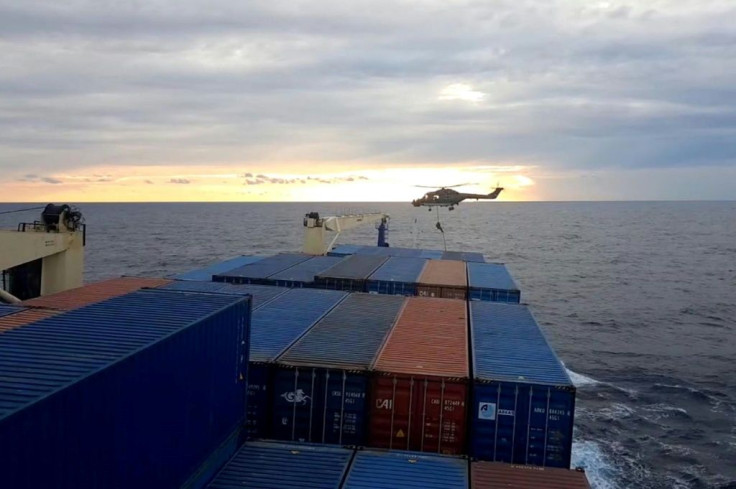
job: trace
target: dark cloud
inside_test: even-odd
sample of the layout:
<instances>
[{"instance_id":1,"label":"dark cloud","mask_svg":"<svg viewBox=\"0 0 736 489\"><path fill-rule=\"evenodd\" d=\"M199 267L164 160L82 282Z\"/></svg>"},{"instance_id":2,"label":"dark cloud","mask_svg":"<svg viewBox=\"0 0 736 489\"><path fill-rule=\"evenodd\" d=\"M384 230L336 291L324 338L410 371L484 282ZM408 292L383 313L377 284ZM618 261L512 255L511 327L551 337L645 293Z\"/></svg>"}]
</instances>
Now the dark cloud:
<instances>
[{"instance_id":1,"label":"dark cloud","mask_svg":"<svg viewBox=\"0 0 736 489\"><path fill-rule=\"evenodd\" d=\"M64 182L59 179L51 177L41 177L35 174L27 174L22 177L18 179L18 181L25 182L32 182L54 184L61 184Z\"/></svg>"},{"instance_id":2,"label":"dark cloud","mask_svg":"<svg viewBox=\"0 0 736 489\"><path fill-rule=\"evenodd\" d=\"M298 3L249 2L245 5L219 0L206 8L192 1L159 0L153 10L123 1L100 9L94 1L82 0L62 10L52 1L24 2L0 0L0 44L4 68L0 76L0 163L3 172L20 167L39 174L106 163L112 165L204 165L215 161L274 170L284 161L345 162L366 161L366 167L506 162L535 165L544 170L657 168L731 166L736 160L736 70L729 69L735 56L734 6L726 0L684 0L663 6L648 3L536 1L463 2L448 10L446 2L429 0L420 8L400 7L383 0L356 5L329 0L307 9ZM463 83L482 98L455 96L439 100L443 88ZM280 184L279 177L245 172L241 177L254 182ZM310 179L322 183L348 181L321 177Z\"/></svg>"},{"instance_id":3,"label":"dark cloud","mask_svg":"<svg viewBox=\"0 0 736 489\"><path fill-rule=\"evenodd\" d=\"M170 181L170 183L177 184L189 184L192 182L188 179L182 178L171 178Z\"/></svg>"}]
</instances>

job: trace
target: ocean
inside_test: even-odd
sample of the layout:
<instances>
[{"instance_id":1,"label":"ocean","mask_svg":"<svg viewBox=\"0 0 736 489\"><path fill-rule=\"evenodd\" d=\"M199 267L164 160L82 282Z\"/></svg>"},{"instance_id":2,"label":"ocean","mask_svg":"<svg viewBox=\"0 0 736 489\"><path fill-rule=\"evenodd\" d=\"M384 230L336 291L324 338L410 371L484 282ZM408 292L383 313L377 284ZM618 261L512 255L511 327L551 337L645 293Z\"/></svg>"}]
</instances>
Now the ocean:
<instances>
[{"instance_id":1,"label":"ocean","mask_svg":"<svg viewBox=\"0 0 736 489\"><path fill-rule=\"evenodd\" d=\"M451 213L442 208L440 215L448 250L482 251L489 261L505 262L522 289L522 302L529 304L578 388L573 465L584 467L595 489L634 488L736 488L736 202L515 203L492 202L463 204ZM266 254L300 249L303 214L314 210L326 215L348 212L384 211L391 215L389 240L392 246L443 249L443 235L435 228L438 213L404 203L336 204L169 203L165 204L80 204L88 226L85 278L89 281L123 275L163 276L241 254ZM342 234L337 243L375 244L376 231L370 224ZM35 219L38 211L0 215L0 228ZM0 204L0 211L18 208L24 204Z\"/></svg>"}]
</instances>

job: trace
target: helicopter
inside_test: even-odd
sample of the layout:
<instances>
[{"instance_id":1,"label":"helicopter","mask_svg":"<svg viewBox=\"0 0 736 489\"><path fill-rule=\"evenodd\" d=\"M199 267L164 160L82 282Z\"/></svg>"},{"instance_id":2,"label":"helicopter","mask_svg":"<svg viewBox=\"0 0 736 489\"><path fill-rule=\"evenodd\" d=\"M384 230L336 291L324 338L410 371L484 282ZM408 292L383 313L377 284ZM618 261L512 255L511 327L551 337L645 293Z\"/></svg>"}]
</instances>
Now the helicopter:
<instances>
[{"instance_id":1,"label":"helicopter","mask_svg":"<svg viewBox=\"0 0 736 489\"><path fill-rule=\"evenodd\" d=\"M444 186L434 191L428 192L422 197L411 202L414 207L427 206L431 213L432 207L448 207L450 211L454 210L454 206L467 199L473 199L477 200L484 199L492 200L497 198L504 189L498 185L490 194L481 194L463 193L452 189L455 187L461 187L469 184L459 184L461 185ZM429 187L416 185L417 187L426 188L437 188L435 187Z\"/></svg>"}]
</instances>

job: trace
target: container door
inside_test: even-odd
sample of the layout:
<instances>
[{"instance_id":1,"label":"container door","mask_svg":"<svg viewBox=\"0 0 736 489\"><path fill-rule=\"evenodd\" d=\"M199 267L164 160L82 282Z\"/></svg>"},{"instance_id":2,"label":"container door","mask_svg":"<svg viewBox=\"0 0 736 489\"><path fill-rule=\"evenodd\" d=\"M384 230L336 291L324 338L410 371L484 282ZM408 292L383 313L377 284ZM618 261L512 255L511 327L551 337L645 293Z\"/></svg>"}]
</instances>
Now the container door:
<instances>
[{"instance_id":1,"label":"container door","mask_svg":"<svg viewBox=\"0 0 736 489\"><path fill-rule=\"evenodd\" d=\"M420 379L417 383L414 393L413 432L417 434L411 438L410 449L420 451L447 454L464 454L464 448L466 424L466 404L467 386L463 383L446 379Z\"/></svg>"},{"instance_id":2,"label":"container door","mask_svg":"<svg viewBox=\"0 0 736 489\"><path fill-rule=\"evenodd\" d=\"M321 413L315 413L322 418L314 421L312 424L322 426L321 438L317 442L344 445L365 445L366 397L368 381L366 375L355 373L349 373L343 370L328 370L321 374L320 384L327 386L324 390L324 408Z\"/></svg>"},{"instance_id":3,"label":"container door","mask_svg":"<svg viewBox=\"0 0 736 489\"><path fill-rule=\"evenodd\" d=\"M246 423L247 433L249 438L265 438L269 437L270 428L271 398L272 379L270 377L270 369L268 365L251 363L249 366L248 377L248 391L246 415Z\"/></svg>"},{"instance_id":4,"label":"container door","mask_svg":"<svg viewBox=\"0 0 736 489\"><path fill-rule=\"evenodd\" d=\"M414 391L417 382L412 378L398 378L394 376L379 376L374 378L370 426L370 446L380 448L406 450L410 449L410 444L412 436L411 422L414 409Z\"/></svg>"},{"instance_id":5,"label":"container door","mask_svg":"<svg viewBox=\"0 0 736 489\"><path fill-rule=\"evenodd\" d=\"M313 420L318 419L314 416L314 412L321 412L322 408L317 369L309 368L296 368L292 369L278 369L274 375L274 389L272 393L273 405L273 437L280 440L301 441L312 441L316 435L321 432L321 426L315 426Z\"/></svg>"}]
</instances>

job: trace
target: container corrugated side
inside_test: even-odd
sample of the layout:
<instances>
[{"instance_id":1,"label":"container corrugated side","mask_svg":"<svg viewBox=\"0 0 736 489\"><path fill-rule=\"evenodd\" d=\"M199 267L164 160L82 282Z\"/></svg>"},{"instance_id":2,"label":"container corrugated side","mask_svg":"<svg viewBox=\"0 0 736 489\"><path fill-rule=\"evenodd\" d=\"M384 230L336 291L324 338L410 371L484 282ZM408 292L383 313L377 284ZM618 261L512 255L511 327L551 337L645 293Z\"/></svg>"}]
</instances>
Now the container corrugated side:
<instances>
[{"instance_id":1,"label":"container corrugated side","mask_svg":"<svg viewBox=\"0 0 736 489\"><path fill-rule=\"evenodd\" d=\"M446 260L456 260L465 262L469 263L473 262L480 263L484 263L485 259L482 253L474 252L445 251L442 255L441 259Z\"/></svg>"},{"instance_id":2,"label":"container corrugated side","mask_svg":"<svg viewBox=\"0 0 736 489\"><path fill-rule=\"evenodd\" d=\"M467 294L467 276L465 263L461 261L445 260L429 260L418 280L417 289L417 294L426 297L432 297L458 299L466 300Z\"/></svg>"},{"instance_id":3,"label":"container corrugated side","mask_svg":"<svg viewBox=\"0 0 736 489\"><path fill-rule=\"evenodd\" d=\"M474 381L470 411L472 431L471 453L476 459L530 465L568 468L570 463L575 397L575 389L564 367L550 347L536 321L526 306L486 302L470 302L471 348Z\"/></svg>"},{"instance_id":4,"label":"container corrugated side","mask_svg":"<svg viewBox=\"0 0 736 489\"><path fill-rule=\"evenodd\" d=\"M212 280L213 275L224 273L249 264L254 263L263 258L262 256L239 256L233 258L214 263L202 268L196 269L169 277L176 280L209 281Z\"/></svg>"},{"instance_id":5,"label":"container corrugated side","mask_svg":"<svg viewBox=\"0 0 736 489\"><path fill-rule=\"evenodd\" d=\"M479 300L497 302L520 303L520 293L519 288L508 271L505 265L494 263L467 263L468 283L469 290L468 295L468 300Z\"/></svg>"},{"instance_id":6,"label":"container corrugated side","mask_svg":"<svg viewBox=\"0 0 736 489\"><path fill-rule=\"evenodd\" d=\"M7 315L14 314L23 310L24 310L24 308L17 306L13 306L2 304L0 304L0 317L2 317Z\"/></svg>"},{"instance_id":7,"label":"container corrugated side","mask_svg":"<svg viewBox=\"0 0 736 489\"><path fill-rule=\"evenodd\" d=\"M357 450L342 489L393 489L397 488L436 489L468 489L468 462L464 458L430 455L425 453L407 452L388 452L372 450Z\"/></svg>"},{"instance_id":8,"label":"container corrugated side","mask_svg":"<svg viewBox=\"0 0 736 489\"><path fill-rule=\"evenodd\" d=\"M561 468L540 467L521 465L513 465L495 462L472 462L470 465L471 489L523 488L546 489L591 489L583 470L572 470Z\"/></svg>"},{"instance_id":9,"label":"container corrugated side","mask_svg":"<svg viewBox=\"0 0 736 489\"><path fill-rule=\"evenodd\" d=\"M213 275L213 281L220 282L227 282L236 284L265 283L267 277L280 272L300 263L312 258L311 255L296 253L285 253L267 257L265 257L258 261L223 273Z\"/></svg>"},{"instance_id":10,"label":"container corrugated side","mask_svg":"<svg viewBox=\"0 0 736 489\"><path fill-rule=\"evenodd\" d=\"M372 274L366 281L366 291L371 293L401 295L411 296L416 295L416 283L423 270L427 263L427 259L412 257L391 257Z\"/></svg>"},{"instance_id":11,"label":"container corrugated side","mask_svg":"<svg viewBox=\"0 0 736 489\"><path fill-rule=\"evenodd\" d=\"M254 311L285 293L290 289L264 285L246 284L234 284L218 282L186 281L176 281L158 288L160 289L212 293L217 293L243 296L250 295L252 299L252 307Z\"/></svg>"},{"instance_id":12,"label":"container corrugated side","mask_svg":"<svg viewBox=\"0 0 736 489\"><path fill-rule=\"evenodd\" d=\"M317 256L270 276L266 280L267 283L283 287L309 287L313 286L315 280L315 276L327 270L341 262L345 258L334 256Z\"/></svg>"},{"instance_id":13,"label":"container corrugated side","mask_svg":"<svg viewBox=\"0 0 736 489\"><path fill-rule=\"evenodd\" d=\"M274 373L273 410L273 437L279 439L355 445L364 445L367 420L367 401L370 386L367 372L404 304L404 298L398 296L351 294L315 325L300 339L276 360L280 367Z\"/></svg>"},{"instance_id":14,"label":"container corrugated side","mask_svg":"<svg viewBox=\"0 0 736 489\"><path fill-rule=\"evenodd\" d=\"M361 292L365 290L365 280L384 263L389 257L383 256L356 254L344 258L343 260L326 270L316 275L315 280L315 286L335 290L357 291Z\"/></svg>"},{"instance_id":15,"label":"container corrugated side","mask_svg":"<svg viewBox=\"0 0 736 489\"><path fill-rule=\"evenodd\" d=\"M149 290L135 292L52 317L0 335L0 439L5 447L13 447L0 458L3 486L12 487L88 488L177 487L186 481L233 432L239 430L244 422L247 355L250 304L247 298L219 295Z\"/></svg>"},{"instance_id":16,"label":"container corrugated side","mask_svg":"<svg viewBox=\"0 0 736 489\"><path fill-rule=\"evenodd\" d=\"M466 303L459 300L423 298L408 298L406 305L374 363L373 395L369 432L369 445L379 448L402 449L457 455L465 452L469 366Z\"/></svg>"},{"instance_id":17,"label":"container corrugated side","mask_svg":"<svg viewBox=\"0 0 736 489\"><path fill-rule=\"evenodd\" d=\"M16 328L28 325L35 322L55 315L60 313L60 311L50 309L30 308L31 309L26 309L11 315L7 315L0 318L0 333L6 332Z\"/></svg>"},{"instance_id":18,"label":"container corrugated side","mask_svg":"<svg viewBox=\"0 0 736 489\"><path fill-rule=\"evenodd\" d=\"M287 289L288 292L255 311L252 320L248 385L247 429L249 438L267 438L270 434L272 403L271 393L273 389L273 366L271 362L335 306L347 296L345 292L314 289Z\"/></svg>"},{"instance_id":19,"label":"container corrugated side","mask_svg":"<svg viewBox=\"0 0 736 489\"><path fill-rule=\"evenodd\" d=\"M168 284L171 280L155 278L121 277L90 284L65 291L24 301L23 305L29 307L40 307L67 311L99 302L115 297L121 296L145 288L153 288Z\"/></svg>"},{"instance_id":20,"label":"container corrugated side","mask_svg":"<svg viewBox=\"0 0 736 489\"><path fill-rule=\"evenodd\" d=\"M339 489L353 455L353 450L337 447L303 444L296 445L264 442L247 442L218 474L207 487L213 489L256 488L303 489L314 488Z\"/></svg>"}]
</instances>

